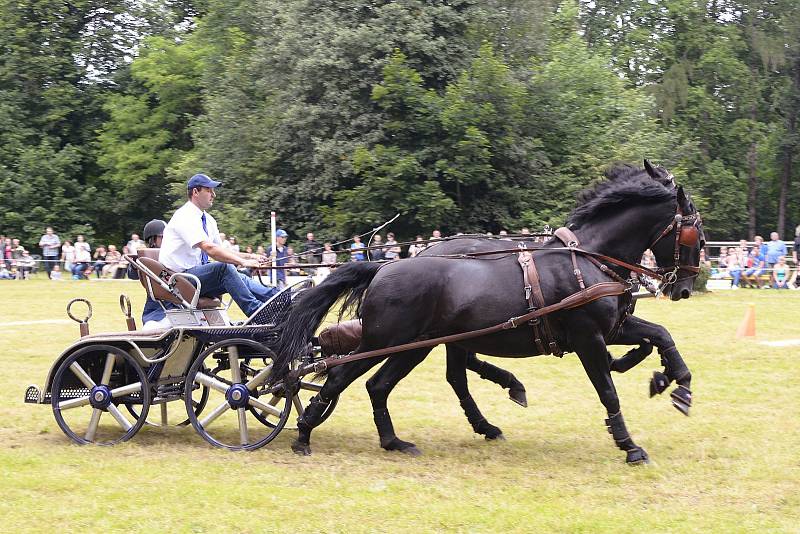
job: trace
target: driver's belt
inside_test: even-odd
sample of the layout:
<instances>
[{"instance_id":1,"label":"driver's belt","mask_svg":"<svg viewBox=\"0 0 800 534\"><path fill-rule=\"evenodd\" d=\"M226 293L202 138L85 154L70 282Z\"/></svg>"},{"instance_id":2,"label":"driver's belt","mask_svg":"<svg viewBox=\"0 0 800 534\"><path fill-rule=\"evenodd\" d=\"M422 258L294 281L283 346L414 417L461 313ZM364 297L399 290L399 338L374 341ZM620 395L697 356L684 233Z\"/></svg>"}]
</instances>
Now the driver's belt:
<instances>
[{"instance_id":1,"label":"driver's belt","mask_svg":"<svg viewBox=\"0 0 800 534\"><path fill-rule=\"evenodd\" d=\"M529 312L545 307L544 297L541 289L540 280L532 252L524 249L518 253L518 261L522 269L523 274L525 295L528 305ZM549 319L545 315L528 321L533 331L534 342L540 354L552 354L558 356L563 356L563 352L557 343L552 333Z\"/></svg>"}]
</instances>

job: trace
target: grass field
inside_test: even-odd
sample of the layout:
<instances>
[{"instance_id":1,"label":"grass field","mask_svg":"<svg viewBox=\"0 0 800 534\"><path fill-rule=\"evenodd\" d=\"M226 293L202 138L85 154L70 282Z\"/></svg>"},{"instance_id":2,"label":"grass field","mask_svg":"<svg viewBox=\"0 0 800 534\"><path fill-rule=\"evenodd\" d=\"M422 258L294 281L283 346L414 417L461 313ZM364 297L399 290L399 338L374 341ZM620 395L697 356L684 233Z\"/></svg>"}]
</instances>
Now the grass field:
<instances>
[{"instance_id":1,"label":"grass field","mask_svg":"<svg viewBox=\"0 0 800 534\"><path fill-rule=\"evenodd\" d=\"M122 282L52 282L41 280L0 282L0 344L3 348L0 384L0 531L29 532L92 530L202 532L407 532L426 531L501 532L800 532L800 394L799 347L769 347L761 342L800 338L800 292L741 290L702 295L680 303L649 299L639 303L636 315L661 323L671 331L693 374L694 407L688 419L671 407L668 394L649 400L646 387L652 370L661 368L656 354L625 375L614 375L631 436L650 453L650 466L628 468L603 425L605 414L575 355L519 360L489 359L513 371L527 385L530 408L518 407L497 387L470 375L472 392L487 418L503 429L508 441L490 444L472 433L445 379L443 351L438 349L392 394L390 407L399 437L416 443L426 453L417 459L379 449L363 379L346 391L333 417L312 435L313 456L299 458L288 449L294 432L287 430L267 447L248 454L213 449L189 428L145 428L128 443L111 448L83 447L71 444L57 427L49 406L22 404L25 386L42 382L55 356L78 336L76 323L19 323L65 318L64 306L71 297L86 296L95 304L92 332L125 329L117 303L119 292L127 292L140 311L143 293L138 284ZM750 301L756 305L757 338L739 341L733 335Z\"/></svg>"}]
</instances>

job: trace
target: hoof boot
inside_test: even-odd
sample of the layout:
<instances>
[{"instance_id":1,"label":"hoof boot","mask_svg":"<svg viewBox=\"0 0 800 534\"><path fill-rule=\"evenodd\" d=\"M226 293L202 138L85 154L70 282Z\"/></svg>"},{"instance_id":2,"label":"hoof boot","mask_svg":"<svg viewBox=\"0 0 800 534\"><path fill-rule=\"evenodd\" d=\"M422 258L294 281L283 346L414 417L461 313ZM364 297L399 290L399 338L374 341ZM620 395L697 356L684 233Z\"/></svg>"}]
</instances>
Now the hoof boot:
<instances>
[{"instance_id":1,"label":"hoof boot","mask_svg":"<svg viewBox=\"0 0 800 534\"><path fill-rule=\"evenodd\" d=\"M632 466L648 464L649 462L649 458L645 450L640 447L635 448L627 451L626 463Z\"/></svg>"},{"instance_id":2,"label":"hoof boot","mask_svg":"<svg viewBox=\"0 0 800 534\"><path fill-rule=\"evenodd\" d=\"M292 443L291 447L294 453L303 456L311 456L311 451L310 444L305 444L296 440Z\"/></svg>"},{"instance_id":3,"label":"hoof boot","mask_svg":"<svg viewBox=\"0 0 800 534\"><path fill-rule=\"evenodd\" d=\"M660 394L664 392L668 386L670 381L665 374L658 371L654 371L650 383L650 396L651 398L657 394Z\"/></svg>"},{"instance_id":4,"label":"hoof boot","mask_svg":"<svg viewBox=\"0 0 800 534\"><path fill-rule=\"evenodd\" d=\"M499 434L498 434L493 437L491 437L488 435L485 436L485 440L488 441L495 441L497 442L502 441L506 441L506 440L505 436L501 433Z\"/></svg>"}]
</instances>

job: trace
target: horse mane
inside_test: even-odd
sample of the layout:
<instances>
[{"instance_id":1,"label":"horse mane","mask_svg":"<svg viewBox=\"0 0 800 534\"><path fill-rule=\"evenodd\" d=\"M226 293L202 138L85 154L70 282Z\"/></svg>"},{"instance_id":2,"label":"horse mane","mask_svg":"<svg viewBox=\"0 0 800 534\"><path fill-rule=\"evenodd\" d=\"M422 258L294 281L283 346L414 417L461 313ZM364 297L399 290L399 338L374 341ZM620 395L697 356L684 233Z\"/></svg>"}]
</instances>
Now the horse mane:
<instances>
[{"instance_id":1,"label":"horse mane","mask_svg":"<svg viewBox=\"0 0 800 534\"><path fill-rule=\"evenodd\" d=\"M567 221L570 227L577 228L594 219L609 208L618 208L631 204L645 204L658 203L675 199L675 189L667 179L668 173L665 169L658 167L659 175L663 170L664 176L657 179L652 178L645 169L626 164L618 164L604 172L606 179L579 193L576 206L571 213Z\"/></svg>"}]
</instances>

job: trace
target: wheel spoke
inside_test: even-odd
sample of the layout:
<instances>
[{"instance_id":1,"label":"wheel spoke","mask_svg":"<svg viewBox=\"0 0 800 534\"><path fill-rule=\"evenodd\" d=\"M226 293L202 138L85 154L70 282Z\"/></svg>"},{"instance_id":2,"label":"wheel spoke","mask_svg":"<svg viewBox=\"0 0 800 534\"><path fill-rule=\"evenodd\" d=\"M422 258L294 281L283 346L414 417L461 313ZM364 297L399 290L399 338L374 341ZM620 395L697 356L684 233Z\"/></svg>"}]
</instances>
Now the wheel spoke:
<instances>
[{"instance_id":1,"label":"wheel spoke","mask_svg":"<svg viewBox=\"0 0 800 534\"><path fill-rule=\"evenodd\" d=\"M113 417L117 422L126 432L132 428L131 424L114 404L110 404L107 408L108 411Z\"/></svg>"},{"instance_id":2,"label":"wheel spoke","mask_svg":"<svg viewBox=\"0 0 800 534\"><path fill-rule=\"evenodd\" d=\"M304 408L303 407L302 402L298 395L295 395L292 400L293 404L298 415L298 417L302 416L304 412Z\"/></svg>"},{"instance_id":3,"label":"wheel spoke","mask_svg":"<svg viewBox=\"0 0 800 534\"><path fill-rule=\"evenodd\" d=\"M96 384L80 365L75 360L70 366L70 368L80 381L89 389L93 388Z\"/></svg>"},{"instance_id":4,"label":"wheel spoke","mask_svg":"<svg viewBox=\"0 0 800 534\"><path fill-rule=\"evenodd\" d=\"M108 385L110 380L111 375L116 359L116 355L112 353L108 353L106 359L102 376L100 383L104 385Z\"/></svg>"},{"instance_id":5,"label":"wheel spoke","mask_svg":"<svg viewBox=\"0 0 800 534\"><path fill-rule=\"evenodd\" d=\"M271 404L265 403L257 398L251 396L248 400L248 404L253 407L267 413L277 417L281 415L282 411L277 408Z\"/></svg>"},{"instance_id":6,"label":"wheel spoke","mask_svg":"<svg viewBox=\"0 0 800 534\"><path fill-rule=\"evenodd\" d=\"M238 414L239 428L241 445L245 445L249 444L249 440L247 424L246 413L246 408L240 408L237 410Z\"/></svg>"},{"instance_id":7,"label":"wheel spoke","mask_svg":"<svg viewBox=\"0 0 800 534\"><path fill-rule=\"evenodd\" d=\"M199 422L202 427L206 428L215 420L229 409L231 408L226 400L225 402L221 404L211 412L203 419Z\"/></svg>"},{"instance_id":8,"label":"wheel spoke","mask_svg":"<svg viewBox=\"0 0 800 534\"><path fill-rule=\"evenodd\" d=\"M84 397L77 398L75 399L71 399L59 402L58 406L60 410L66 410L75 408L87 405L90 403L90 399L89 395Z\"/></svg>"},{"instance_id":9,"label":"wheel spoke","mask_svg":"<svg viewBox=\"0 0 800 534\"><path fill-rule=\"evenodd\" d=\"M270 364L265 368L260 371L250 380L246 384L247 388L252 391L258 386L262 384L268 377L274 365Z\"/></svg>"},{"instance_id":10,"label":"wheel spoke","mask_svg":"<svg viewBox=\"0 0 800 534\"><path fill-rule=\"evenodd\" d=\"M320 392L324 384L313 383L315 382L304 381L300 380L300 389L316 392Z\"/></svg>"},{"instance_id":11,"label":"wheel spoke","mask_svg":"<svg viewBox=\"0 0 800 534\"><path fill-rule=\"evenodd\" d=\"M229 388L228 386L214 377L203 374L198 372L195 376L195 382L215 390L223 394L225 394Z\"/></svg>"},{"instance_id":12,"label":"wheel spoke","mask_svg":"<svg viewBox=\"0 0 800 534\"><path fill-rule=\"evenodd\" d=\"M97 408L94 408L91 416L87 430L84 437L87 441L92 442L94 441L100 418L103 411Z\"/></svg>"},{"instance_id":13,"label":"wheel spoke","mask_svg":"<svg viewBox=\"0 0 800 534\"><path fill-rule=\"evenodd\" d=\"M142 391L142 382L136 382L134 383L111 390L111 394L112 398L116 398L138 392Z\"/></svg>"},{"instance_id":14,"label":"wheel spoke","mask_svg":"<svg viewBox=\"0 0 800 534\"><path fill-rule=\"evenodd\" d=\"M241 370L239 366L238 347L232 345L228 348L229 356L229 362L231 373L233 383L241 383Z\"/></svg>"}]
</instances>

